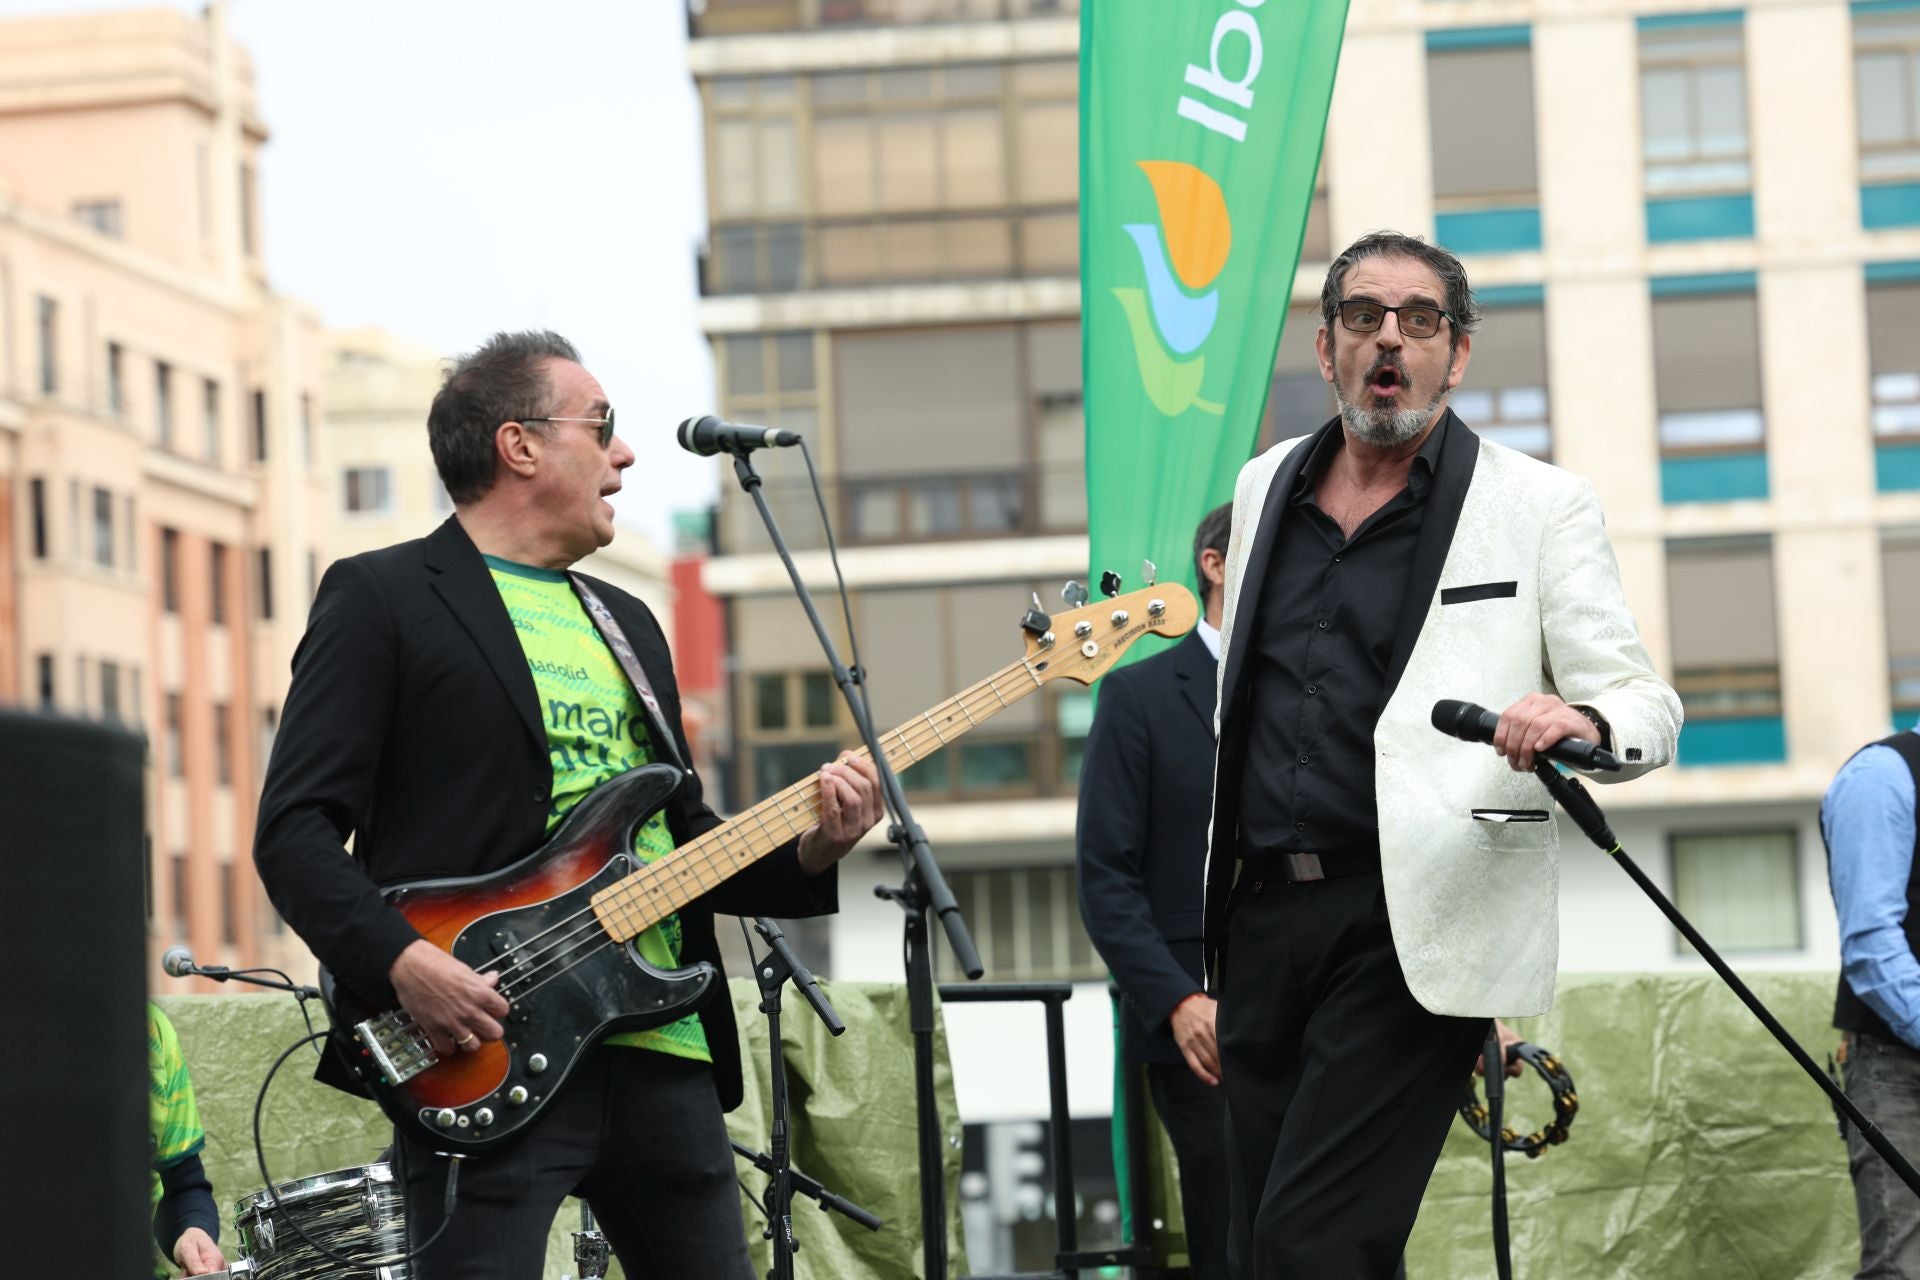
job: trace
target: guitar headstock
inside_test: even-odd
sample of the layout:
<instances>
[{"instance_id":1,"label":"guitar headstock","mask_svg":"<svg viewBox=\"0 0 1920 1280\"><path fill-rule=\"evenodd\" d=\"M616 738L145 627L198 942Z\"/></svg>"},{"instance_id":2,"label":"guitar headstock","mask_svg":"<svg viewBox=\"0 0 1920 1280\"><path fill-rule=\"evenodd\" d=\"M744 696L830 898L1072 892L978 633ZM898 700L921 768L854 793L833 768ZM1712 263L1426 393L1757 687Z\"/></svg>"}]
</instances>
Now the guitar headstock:
<instances>
[{"instance_id":1,"label":"guitar headstock","mask_svg":"<svg viewBox=\"0 0 1920 1280\"><path fill-rule=\"evenodd\" d=\"M1132 644L1147 634L1178 637L1195 627L1200 610L1193 594L1182 585L1170 582L1088 603L1084 586L1066 597L1083 601L1079 606L1049 617L1034 609L1022 622L1027 647L1026 664L1043 682L1062 677L1089 685L1109 670Z\"/></svg>"}]
</instances>

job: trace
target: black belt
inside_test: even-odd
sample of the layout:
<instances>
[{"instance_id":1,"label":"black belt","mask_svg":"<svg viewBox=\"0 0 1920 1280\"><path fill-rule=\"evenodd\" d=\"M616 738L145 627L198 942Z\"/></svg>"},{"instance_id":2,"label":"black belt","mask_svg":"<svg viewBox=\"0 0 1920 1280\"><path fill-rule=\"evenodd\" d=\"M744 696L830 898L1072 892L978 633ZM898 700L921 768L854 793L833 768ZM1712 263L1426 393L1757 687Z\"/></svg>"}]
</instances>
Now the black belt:
<instances>
[{"instance_id":1,"label":"black belt","mask_svg":"<svg viewBox=\"0 0 1920 1280\"><path fill-rule=\"evenodd\" d=\"M1238 857L1243 877L1258 880L1272 879L1298 883L1381 873L1380 852L1377 844L1363 846L1307 852L1274 852L1242 851Z\"/></svg>"}]
</instances>

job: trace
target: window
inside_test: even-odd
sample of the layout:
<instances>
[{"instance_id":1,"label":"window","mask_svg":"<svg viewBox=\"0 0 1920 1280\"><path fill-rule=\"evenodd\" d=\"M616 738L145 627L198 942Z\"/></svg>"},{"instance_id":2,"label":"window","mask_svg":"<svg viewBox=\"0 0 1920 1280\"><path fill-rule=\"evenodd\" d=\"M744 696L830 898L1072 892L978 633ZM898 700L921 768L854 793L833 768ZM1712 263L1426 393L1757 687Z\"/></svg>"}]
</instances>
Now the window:
<instances>
[{"instance_id":1,"label":"window","mask_svg":"<svg viewBox=\"0 0 1920 1280\"><path fill-rule=\"evenodd\" d=\"M1872 424L1875 437L1884 442L1920 441L1920 278L1876 282L1870 277L1866 291L1869 370L1871 380Z\"/></svg>"},{"instance_id":2,"label":"window","mask_svg":"<svg viewBox=\"0 0 1920 1280\"><path fill-rule=\"evenodd\" d=\"M172 390L172 370L170 365L162 361L155 361L155 409L156 439L162 448L171 448L173 440Z\"/></svg>"},{"instance_id":3,"label":"window","mask_svg":"<svg viewBox=\"0 0 1920 1280\"><path fill-rule=\"evenodd\" d=\"M262 389L255 389L251 396L251 420L253 439L253 457L255 461L265 461L268 457L268 429L266 392Z\"/></svg>"},{"instance_id":4,"label":"window","mask_svg":"<svg viewBox=\"0 0 1920 1280\"><path fill-rule=\"evenodd\" d=\"M1882 537L1883 598L1885 602L1891 702L1896 722L1902 725L1911 725L1920 714L1920 591L1913 590L1913 584L1920 583L1920 527L1885 531Z\"/></svg>"},{"instance_id":5,"label":"window","mask_svg":"<svg viewBox=\"0 0 1920 1280\"><path fill-rule=\"evenodd\" d=\"M1881 13L1854 13L1855 80L1860 152L1860 178L1866 180L1920 176L1920 12L1910 10Z\"/></svg>"},{"instance_id":6,"label":"window","mask_svg":"<svg viewBox=\"0 0 1920 1280\"><path fill-rule=\"evenodd\" d=\"M813 773L836 753L841 736L839 708L843 704L828 672L760 672L749 677L753 772L756 799Z\"/></svg>"},{"instance_id":7,"label":"window","mask_svg":"<svg viewBox=\"0 0 1920 1280\"><path fill-rule=\"evenodd\" d=\"M224 787L233 785L232 739L229 710L227 703L214 703L213 710L216 784Z\"/></svg>"},{"instance_id":8,"label":"window","mask_svg":"<svg viewBox=\"0 0 1920 1280\"><path fill-rule=\"evenodd\" d=\"M1748 276L1657 279L1653 281L1652 328L1663 500L1669 503L1766 497L1768 491L1757 305Z\"/></svg>"},{"instance_id":9,"label":"window","mask_svg":"<svg viewBox=\"0 0 1920 1280\"><path fill-rule=\"evenodd\" d=\"M1531 48L1526 27L1441 30L1429 32L1427 62L1429 124L1435 198L1438 208L1537 203L1537 176Z\"/></svg>"},{"instance_id":10,"label":"window","mask_svg":"<svg viewBox=\"0 0 1920 1280\"><path fill-rule=\"evenodd\" d=\"M1719 21L1720 15L1700 15L1703 21L1683 24L1643 23L1639 38L1645 190L1649 196L1718 191L1744 191L1751 186L1744 63L1744 31L1736 13L1733 21Z\"/></svg>"},{"instance_id":11,"label":"window","mask_svg":"<svg viewBox=\"0 0 1920 1280\"><path fill-rule=\"evenodd\" d=\"M1030 421L1034 424L1039 529L1048 532L1078 532L1087 528L1087 505L1085 479L1085 421L1081 361L1081 329L1077 320L1031 323L1023 327ZM1018 487L1002 489L1003 493L1018 497ZM1003 487L1010 478L1002 476Z\"/></svg>"},{"instance_id":12,"label":"window","mask_svg":"<svg viewBox=\"0 0 1920 1280\"><path fill-rule=\"evenodd\" d=\"M809 434L815 432L819 397L814 334L806 330L770 333L729 335L717 340L716 347L725 411L733 420L759 423ZM782 483L777 480L764 489L771 507L796 548L810 548L824 543L818 532L812 492L804 481ZM722 535L729 551L769 549L761 522L751 500L734 490L722 498Z\"/></svg>"},{"instance_id":13,"label":"window","mask_svg":"<svg viewBox=\"0 0 1920 1280\"><path fill-rule=\"evenodd\" d=\"M74 219L102 234L118 238L123 235L121 205L118 200L75 201L72 207Z\"/></svg>"},{"instance_id":14,"label":"window","mask_svg":"<svg viewBox=\"0 0 1920 1280\"><path fill-rule=\"evenodd\" d=\"M99 664L100 696L100 712L103 717L115 723L120 723L122 719L120 691L120 671L118 663L102 659Z\"/></svg>"},{"instance_id":15,"label":"window","mask_svg":"<svg viewBox=\"0 0 1920 1280\"><path fill-rule=\"evenodd\" d=\"M56 664L54 655L47 653L39 653L36 657L38 707L45 712L55 710L56 700Z\"/></svg>"},{"instance_id":16,"label":"window","mask_svg":"<svg viewBox=\"0 0 1920 1280\"><path fill-rule=\"evenodd\" d=\"M1670 837L1675 905L1716 948L1723 953L1798 950L1802 947L1796 833L1790 830L1677 834ZM1675 931L1676 954L1691 955L1698 952Z\"/></svg>"},{"instance_id":17,"label":"window","mask_svg":"<svg viewBox=\"0 0 1920 1280\"><path fill-rule=\"evenodd\" d=\"M185 777L181 696L177 693L169 692L164 696L165 708L164 741L165 765L169 777L180 778Z\"/></svg>"},{"instance_id":18,"label":"window","mask_svg":"<svg viewBox=\"0 0 1920 1280\"><path fill-rule=\"evenodd\" d=\"M58 305L55 299L41 294L37 299L37 316L39 363L39 389L45 395L54 395L59 389L58 345Z\"/></svg>"},{"instance_id":19,"label":"window","mask_svg":"<svg viewBox=\"0 0 1920 1280\"><path fill-rule=\"evenodd\" d=\"M210 543L210 623L216 626L224 625L227 620L227 549L224 544L216 541Z\"/></svg>"},{"instance_id":20,"label":"window","mask_svg":"<svg viewBox=\"0 0 1920 1280\"><path fill-rule=\"evenodd\" d=\"M218 461L220 454L220 386L214 379L203 379L203 454L208 461Z\"/></svg>"},{"instance_id":21,"label":"window","mask_svg":"<svg viewBox=\"0 0 1920 1280\"><path fill-rule=\"evenodd\" d=\"M382 515L390 513L390 470L385 467L354 467L343 471L343 508L348 514Z\"/></svg>"},{"instance_id":22,"label":"window","mask_svg":"<svg viewBox=\"0 0 1920 1280\"><path fill-rule=\"evenodd\" d=\"M175 614L179 613L179 579L178 575L179 535L175 529L161 527L161 573L162 605L164 613Z\"/></svg>"},{"instance_id":23,"label":"window","mask_svg":"<svg viewBox=\"0 0 1920 1280\"><path fill-rule=\"evenodd\" d=\"M1073 867L1061 866L949 870L947 879L968 922L988 975L993 980L1100 980L1106 973L1080 918ZM944 981L961 977L949 948L940 945L936 950Z\"/></svg>"},{"instance_id":24,"label":"window","mask_svg":"<svg viewBox=\"0 0 1920 1280\"><path fill-rule=\"evenodd\" d=\"M171 857L172 903L175 938L184 941L189 935L189 897L187 859L184 854L175 854Z\"/></svg>"},{"instance_id":25,"label":"window","mask_svg":"<svg viewBox=\"0 0 1920 1280\"><path fill-rule=\"evenodd\" d=\"M1679 751L1682 765L1757 762L1785 759L1773 568L1770 538L1763 536L1672 540L1666 547L1674 690L1681 696L1686 718Z\"/></svg>"},{"instance_id":26,"label":"window","mask_svg":"<svg viewBox=\"0 0 1920 1280\"><path fill-rule=\"evenodd\" d=\"M113 520L114 512L114 497L108 490L96 487L92 492L93 558L96 565L110 570L114 564L115 541Z\"/></svg>"},{"instance_id":27,"label":"window","mask_svg":"<svg viewBox=\"0 0 1920 1280\"><path fill-rule=\"evenodd\" d=\"M1484 438L1545 460L1552 454L1548 406L1544 304L1529 302L1518 305L1485 305L1481 331L1475 335L1467 380L1454 391L1450 401L1456 413Z\"/></svg>"},{"instance_id":28,"label":"window","mask_svg":"<svg viewBox=\"0 0 1920 1280\"><path fill-rule=\"evenodd\" d=\"M269 548L263 547L258 549L256 555L258 587L259 616L262 621L271 621L274 616L272 554Z\"/></svg>"},{"instance_id":29,"label":"window","mask_svg":"<svg viewBox=\"0 0 1920 1280\"><path fill-rule=\"evenodd\" d=\"M48 516L45 478L36 476L31 478L29 482L31 537L32 556L38 560L46 560L49 554Z\"/></svg>"},{"instance_id":30,"label":"window","mask_svg":"<svg viewBox=\"0 0 1920 1280\"><path fill-rule=\"evenodd\" d=\"M136 502L134 496L128 494L123 501L123 517L122 524L124 544L123 553L123 566L130 575L138 571L137 544Z\"/></svg>"},{"instance_id":31,"label":"window","mask_svg":"<svg viewBox=\"0 0 1920 1280\"><path fill-rule=\"evenodd\" d=\"M124 350L119 343L109 343L107 349L108 402L110 415L117 419L123 419L126 413L124 366Z\"/></svg>"}]
</instances>

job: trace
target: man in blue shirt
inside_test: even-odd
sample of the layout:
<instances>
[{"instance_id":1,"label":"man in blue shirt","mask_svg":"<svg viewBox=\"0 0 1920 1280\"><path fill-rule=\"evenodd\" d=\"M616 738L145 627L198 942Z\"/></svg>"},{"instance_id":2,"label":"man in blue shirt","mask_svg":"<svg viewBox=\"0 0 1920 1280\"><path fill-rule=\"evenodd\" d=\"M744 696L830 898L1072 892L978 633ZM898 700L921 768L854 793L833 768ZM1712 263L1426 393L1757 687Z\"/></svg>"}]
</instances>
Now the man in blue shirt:
<instances>
[{"instance_id":1,"label":"man in blue shirt","mask_svg":"<svg viewBox=\"0 0 1920 1280\"><path fill-rule=\"evenodd\" d=\"M1841 768L1827 792L1820 815L1839 922L1842 970L1833 1024L1844 1033L1847 1094L1901 1151L1920 1154L1920 909L1920 825L1916 821L1916 795L1920 793L1920 729L1894 735L1860 750ZM1858 1277L1911 1277L1920 1280L1920 1206L1878 1154L1855 1132L1849 1134L1849 1159L1860 1223L1862 1257Z\"/></svg>"}]
</instances>

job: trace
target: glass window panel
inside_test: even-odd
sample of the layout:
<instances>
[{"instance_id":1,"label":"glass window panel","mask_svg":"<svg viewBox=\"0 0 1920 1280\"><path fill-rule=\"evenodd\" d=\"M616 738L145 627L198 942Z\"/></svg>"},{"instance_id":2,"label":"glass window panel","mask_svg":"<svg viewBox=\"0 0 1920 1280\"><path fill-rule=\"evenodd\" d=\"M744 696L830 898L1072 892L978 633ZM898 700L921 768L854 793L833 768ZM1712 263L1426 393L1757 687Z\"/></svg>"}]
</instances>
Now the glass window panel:
<instances>
[{"instance_id":1,"label":"glass window panel","mask_svg":"<svg viewBox=\"0 0 1920 1280\"><path fill-rule=\"evenodd\" d=\"M961 685L950 683L942 591L934 588L863 590L857 594L858 624L867 651L877 656L868 692L877 729L884 731L906 723L953 694ZM909 726L914 750L924 752L934 747L924 721Z\"/></svg>"},{"instance_id":2,"label":"glass window panel","mask_svg":"<svg viewBox=\"0 0 1920 1280\"><path fill-rule=\"evenodd\" d=\"M726 374L726 391L731 396L757 396L764 393L765 389L762 342L759 334L725 335L721 340Z\"/></svg>"},{"instance_id":3,"label":"glass window panel","mask_svg":"<svg viewBox=\"0 0 1920 1280\"><path fill-rule=\"evenodd\" d=\"M1872 380L1872 393L1875 402L1902 402L1920 399L1920 373L1908 373L1877 374ZM1920 351L1916 351L1916 362L1920 362Z\"/></svg>"},{"instance_id":4,"label":"glass window panel","mask_svg":"<svg viewBox=\"0 0 1920 1280\"><path fill-rule=\"evenodd\" d=\"M1773 575L1770 539L1756 538L1680 540L1667 545L1668 586L1673 663L1676 669L1708 671L1740 667L1772 667L1778 663Z\"/></svg>"},{"instance_id":5,"label":"glass window panel","mask_svg":"<svg viewBox=\"0 0 1920 1280\"><path fill-rule=\"evenodd\" d=\"M878 274L883 278L900 279L932 279L946 275L944 224L926 219L914 219L881 224L878 232L881 249Z\"/></svg>"},{"instance_id":6,"label":"glass window panel","mask_svg":"<svg viewBox=\"0 0 1920 1280\"><path fill-rule=\"evenodd\" d=\"M1920 404L1878 405L1872 412L1872 425L1876 435L1903 435L1920 432Z\"/></svg>"},{"instance_id":7,"label":"glass window panel","mask_svg":"<svg viewBox=\"0 0 1920 1280\"><path fill-rule=\"evenodd\" d=\"M957 745L961 758L960 779L962 789L969 791L1004 790L1028 785L1032 778L1032 744L1026 740L996 741L966 740Z\"/></svg>"},{"instance_id":8,"label":"glass window panel","mask_svg":"<svg viewBox=\"0 0 1920 1280\"><path fill-rule=\"evenodd\" d=\"M1920 677L1920 591L1911 590L1912 584L1920 581L1920 538L1913 529L1902 532L1890 531L1882 536L1882 586L1886 603L1888 651L1895 665Z\"/></svg>"},{"instance_id":9,"label":"glass window panel","mask_svg":"<svg viewBox=\"0 0 1920 1280\"><path fill-rule=\"evenodd\" d=\"M1037 428L1040 516L1041 527L1049 531L1078 530L1087 528L1087 508L1084 461L1085 428L1083 403L1076 393L1071 399L1042 399Z\"/></svg>"},{"instance_id":10,"label":"glass window panel","mask_svg":"<svg viewBox=\"0 0 1920 1280\"><path fill-rule=\"evenodd\" d=\"M880 275L878 240L872 227L863 224L843 227L822 227L817 230L818 268L822 284L829 285L869 282Z\"/></svg>"},{"instance_id":11,"label":"glass window panel","mask_svg":"<svg viewBox=\"0 0 1920 1280\"><path fill-rule=\"evenodd\" d=\"M865 72L816 73L811 79L812 100L816 107L844 106L864 104L867 98L867 76Z\"/></svg>"},{"instance_id":12,"label":"glass window panel","mask_svg":"<svg viewBox=\"0 0 1920 1280\"><path fill-rule=\"evenodd\" d=\"M1536 426L1483 425L1475 423L1473 428L1482 438L1526 454L1544 459L1549 455L1551 447L1551 431L1544 425Z\"/></svg>"},{"instance_id":13,"label":"glass window panel","mask_svg":"<svg viewBox=\"0 0 1920 1280\"><path fill-rule=\"evenodd\" d=\"M769 795L816 773L822 764L833 758L837 748L832 739L801 743L753 745L755 799Z\"/></svg>"},{"instance_id":14,"label":"glass window panel","mask_svg":"<svg viewBox=\"0 0 1920 1280\"><path fill-rule=\"evenodd\" d=\"M1022 267L1026 274L1071 274L1077 272L1079 244L1077 214L1068 212L1024 218L1021 225L1022 247Z\"/></svg>"},{"instance_id":15,"label":"glass window panel","mask_svg":"<svg viewBox=\"0 0 1920 1280\"><path fill-rule=\"evenodd\" d=\"M1871 284L1866 290L1869 367L1873 375L1920 373L1920 283Z\"/></svg>"},{"instance_id":16,"label":"glass window panel","mask_svg":"<svg viewBox=\"0 0 1920 1280\"><path fill-rule=\"evenodd\" d=\"M1088 690L1067 688L1055 696L1055 729L1064 738L1085 737L1090 731L1094 708L1094 699Z\"/></svg>"},{"instance_id":17,"label":"glass window panel","mask_svg":"<svg viewBox=\"0 0 1920 1280\"><path fill-rule=\"evenodd\" d=\"M945 202L952 207L999 207L1007 202L1001 116L998 108L977 108L944 112L942 160Z\"/></svg>"},{"instance_id":18,"label":"glass window panel","mask_svg":"<svg viewBox=\"0 0 1920 1280\"><path fill-rule=\"evenodd\" d=\"M947 99L999 97L1004 83L1001 68L994 64L970 64L947 67L944 72L943 94Z\"/></svg>"},{"instance_id":19,"label":"glass window panel","mask_svg":"<svg viewBox=\"0 0 1920 1280\"><path fill-rule=\"evenodd\" d=\"M1546 383L1546 366L1544 309L1537 305L1488 307L1485 312L1480 332L1474 334L1472 360L1467 377L1467 385L1498 391L1510 387L1541 387Z\"/></svg>"},{"instance_id":20,"label":"glass window panel","mask_svg":"<svg viewBox=\"0 0 1920 1280\"><path fill-rule=\"evenodd\" d=\"M1673 846L1675 904L1720 951L1797 950L1801 946L1798 866L1792 831L1675 836ZM1681 954L1694 954L1693 947L1675 933Z\"/></svg>"},{"instance_id":21,"label":"glass window panel","mask_svg":"<svg viewBox=\"0 0 1920 1280\"><path fill-rule=\"evenodd\" d=\"M1018 531L1022 522L1022 485L1018 476L976 477L968 483L966 529L976 533L1002 533Z\"/></svg>"},{"instance_id":22,"label":"glass window panel","mask_svg":"<svg viewBox=\"0 0 1920 1280\"><path fill-rule=\"evenodd\" d=\"M762 121L759 127L758 150L760 170L760 209L772 213L794 212L800 208L800 185L794 125L790 119Z\"/></svg>"},{"instance_id":23,"label":"glass window panel","mask_svg":"<svg viewBox=\"0 0 1920 1280\"><path fill-rule=\"evenodd\" d=\"M758 81L759 99L762 107L775 107L790 106L795 100L795 78L789 75L761 76Z\"/></svg>"},{"instance_id":24,"label":"glass window panel","mask_svg":"<svg viewBox=\"0 0 1920 1280\"><path fill-rule=\"evenodd\" d=\"M713 258L714 286L721 291L757 290L760 283L757 256L758 228L750 225L718 226L713 231Z\"/></svg>"},{"instance_id":25,"label":"glass window panel","mask_svg":"<svg viewBox=\"0 0 1920 1280\"><path fill-rule=\"evenodd\" d=\"M1906 74L1908 93L1907 136L1911 139L1920 140L1920 48L1909 52L1906 67Z\"/></svg>"},{"instance_id":26,"label":"glass window panel","mask_svg":"<svg viewBox=\"0 0 1920 1280\"><path fill-rule=\"evenodd\" d=\"M1002 218L972 218L951 221L944 224L946 247L945 274L957 277L1003 276L1012 271L1012 234L1010 222Z\"/></svg>"},{"instance_id":27,"label":"glass window panel","mask_svg":"<svg viewBox=\"0 0 1920 1280\"><path fill-rule=\"evenodd\" d=\"M788 726L787 702L787 677L783 672L753 676L756 728L763 730L780 730Z\"/></svg>"},{"instance_id":28,"label":"glass window panel","mask_svg":"<svg viewBox=\"0 0 1920 1280\"><path fill-rule=\"evenodd\" d=\"M1692 154L1693 119L1689 76L1684 68L1648 68L1641 75L1642 102L1643 155L1648 162L1682 159Z\"/></svg>"},{"instance_id":29,"label":"glass window panel","mask_svg":"<svg viewBox=\"0 0 1920 1280\"><path fill-rule=\"evenodd\" d=\"M1062 59L1019 63L1013 65L1013 83L1016 93L1023 96L1044 97L1076 97L1078 85L1077 65L1074 61Z\"/></svg>"},{"instance_id":30,"label":"glass window panel","mask_svg":"<svg viewBox=\"0 0 1920 1280\"><path fill-rule=\"evenodd\" d=\"M804 238L802 228L796 223L767 224L762 228L765 251L765 273L760 287L770 291L792 291L805 286Z\"/></svg>"},{"instance_id":31,"label":"glass window panel","mask_svg":"<svg viewBox=\"0 0 1920 1280\"><path fill-rule=\"evenodd\" d=\"M1072 204L1078 198L1078 102L1070 101L1022 103L1018 121L1019 200L1028 205Z\"/></svg>"},{"instance_id":32,"label":"glass window panel","mask_svg":"<svg viewBox=\"0 0 1920 1280\"><path fill-rule=\"evenodd\" d=\"M877 76L878 93L880 100L890 102L922 102L930 100L933 95L931 70L926 68L891 70L880 72Z\"/></svg>"},{"instance_id":33,"label":"glass window panel","mask_svg":"<svg viewBox=\"0 0 1920 1280\"><path fill-rule=\"evenodd\" d=\"M1472 424L1484 423L1494 419L1494 396L1492 392L1483 390L1456 389L1450 398L1452 408L1458 416Z\"/></svg>"},{"instance_id":34,"label":"glass window panel","mask_svg":"<svg viewBox=\"0 0 1920 1280\"><path fill-rule=\"evenodd\" d=\"M1747 148L1744 71L1739 65L1716 65L1697 68L1694 73L1697 98L1698 126L1697 153L1705 158L1745 155Z\"/></svg>"},{"instance_id":35,"label":"glass window panel","mask_svg":"<svg viewBox=\"0 0 1920 1280\"><path fill-rule=\"evenodd\" d=\"M716 121L714 129L714 183L713 208L717 216L748 214L756 211L758 186L756 177L755 126L750 120L723 120Z\"/></svg>"},{"instance_id":36,"label":"glass window panel","mask_svg":"<svg viewBox=\"0 0 1920 1280\"><path fill-rule=\"evenodd\" d=\"M809 332L788 332L775 335L774 340L778 386L781 392L809 391L815 387L814 352L813 335Z\"/></svg>"},{"instance_id":37,"label":"glass window panel","mask_svg":"<svg viewBox=\"0 0 1920 1280\"><path fill-rule=\"evenodd\" d=\"M803 722L806 726L812 728L832 727L835 719L834 708L837 693L830 673L804 673L801 678Z\"/></svg>"},{"instance_id":38,"label":"glass window panel","mask_svg":"<svg viewBox=\"0 0 1920 1280\"><path fill-rule=\"evenodd\" d=\"M874 165L870 121L864 117L841 118L823 117L814 123L814 206L824 216L870 213L876 208Z\"/></svg>"},{"instance_id":39,"label":"glass window panel","mask_svg":"<svg viewBox=\"0 0 1920 1280\"><path fill-rule=\"evenodd\" d=\"M977 325L908 330L850 332L834 340L841 475L877 479L978 468L980 458L1018 458L1027 408L1017 362L1017 328L1009 325Z\"/></svg>"},{"instance_id":40,"label":"glass window panel","mask_svg":"<svg viewBox=\"0 0 1920 1280\"><path fill-rule=\"evenodd\" d=\"M915 484L906 490L907 514L907 531L911 536L922 537L957 534L961 529L959 483L953 480L930 480Z\"/></svg>"},{"instance_id":41,"label":"glass window panel","mask_svg":"<svg viewBox=\"0 0 1920 1280\"><path fill-rule=\"evenodd\" d=\"M852 513L853 535L856 539L877 540L897 538L901 531L900 508L900 492L896 486L889 484L877 485L862 485L855 488Z\"/></svg>"},{"instance_id":42,"label":"glass window panel","mask_svg":"<svg viewBox=\"0 0 1920 1280\"><path fill-rule=\"evenodd\" d=\"M876 121L879 174L879 207L888 210L931 209L938 206L938 177L936 169L936 134L934 116L917 114L882 118Z\"/></svg>"},{"instance_id":43,"label":"glass window panel","mask_svg":"<svg viewBox=\"0 0 1920 1280\"><path fill-rule=\"evenodd\" d=\"M1517 422L1546 419L1547 414L1547 394L1544 387L1517 387L1501 391L1499 398L1501 420L1509 422Z\"/></svg>"},{"instance_id":44,"label":"glass window panel","mask_svg":"<svg viewBox=\"0 0 1920 1280\"><path fill-rule=\"evenodd\" d=\"M1725 410L1660 414L1658 428L1661 446L1673 448L1727 446L1757 444L1764 440L1764 425L1761 413L1751 410Z\"/></svg>"},{"instance_id":45,"label":"glass window panel","mask_svg":"<svg viewBox=\"0 0 1920 1280\"><path fill-rule=\"evenodd\" d=\"M1656 401L1662 416L1709 410L1759 408L1761 404L1757 307L1752 293L1715 296L1657 297L1652 302L1652 321Z\"/></svg>"},{"instance_id":46,"label":"glass window panel","mask_svg":"<svg viewBox=\"0 0 1920 1280\"><path fill-rule=\"evenodd\" d=\"M1856 94L1861 144L1870 146L1896 144L1908 138L1907 54L1896 52L1863 53L1857 58Z\"/></svg>"},{"instance_id":47,"label":"glass window panel","mask_svg":"<svg viewBox=\"0 0 1920 1280\"><path fill-rule=\"evenodd\" d=\"M898 761L894 761L897 773L903 788L910 792L936 792L945 791L951 787L950 772L951 753L941 752L922 759L903 768L898 768ZM893 752L889 748L889 759L893 759Z\"/></svg>"},{"instance_id":48,"label":"glass window panel","mask_svg":"<svg viewBox=\"0 0 1920 1280\"><path fill-rule=\"evenodd\" d=\"M716 109L743 109L751 105L753 96L753 85L750 78L742 77L715 78L710 82L712 99Z\"/></svg>"}]
</instances>

